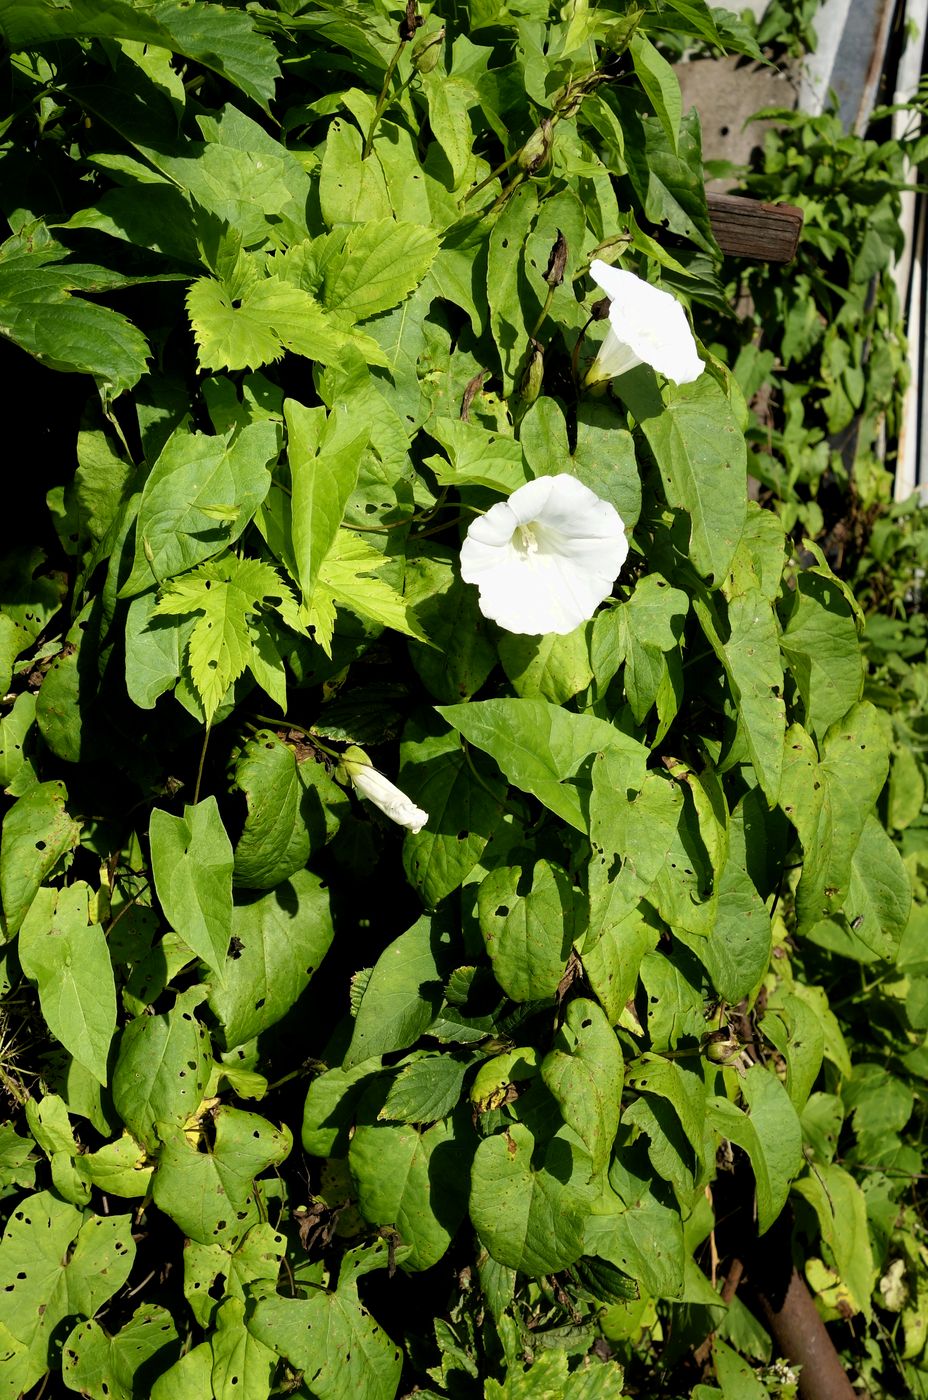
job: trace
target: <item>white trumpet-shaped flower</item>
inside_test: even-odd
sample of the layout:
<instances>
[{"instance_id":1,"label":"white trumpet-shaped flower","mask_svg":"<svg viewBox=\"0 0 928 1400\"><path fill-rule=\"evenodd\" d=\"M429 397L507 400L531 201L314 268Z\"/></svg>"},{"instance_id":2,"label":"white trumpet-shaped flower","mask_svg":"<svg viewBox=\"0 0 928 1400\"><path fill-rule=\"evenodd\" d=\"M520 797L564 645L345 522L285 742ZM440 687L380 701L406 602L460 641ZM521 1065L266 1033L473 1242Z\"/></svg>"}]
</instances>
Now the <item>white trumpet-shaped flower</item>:
<instances>
[{"instance_id":1,"label":"white trumpet-shaped flower","mask_svg":"<svg viewBox=\"0 0 928 1400\"><path fill-rule=\"evenodd\" d=\"M360 795L373 803L391 820L415 834L422 830L428 820L429 814L416 806L414 802L369 762L362 749L351 748L342 755L341 766Z\"/></svg>"},{"instance_id":2,"label":"white trumpet-shaped flower","mask_svg":"<svg viewBox=\"0 0 928 1400\"><path fill-rule=\"evenodd\" d=\"M630 272L612 267L597 258L590 265L590 275L610 299L609 324L607 335L587 376L587 383L592 384L618 376L642 363L647 364L677 384L693 382L703 372L704 366L698 355L694 338L682 306L671 294L657 288Z\"/></svg>"},{"instance_id":3,"label":"white trumpet-shaped flower","mask_svg":"<svg viewBox=\"0 0 928 1400\"><path fill-rule=\"evenodd\" d=\"M568 633L592 617L598 604L608 596L629 550L624 523L615 508L569 474L539 477L516 489L507 501L498 503L471 524L461 550L461 574L464 581L478 586L481 612L510 632L527 634Z\"/></svg>"}]
</instances>

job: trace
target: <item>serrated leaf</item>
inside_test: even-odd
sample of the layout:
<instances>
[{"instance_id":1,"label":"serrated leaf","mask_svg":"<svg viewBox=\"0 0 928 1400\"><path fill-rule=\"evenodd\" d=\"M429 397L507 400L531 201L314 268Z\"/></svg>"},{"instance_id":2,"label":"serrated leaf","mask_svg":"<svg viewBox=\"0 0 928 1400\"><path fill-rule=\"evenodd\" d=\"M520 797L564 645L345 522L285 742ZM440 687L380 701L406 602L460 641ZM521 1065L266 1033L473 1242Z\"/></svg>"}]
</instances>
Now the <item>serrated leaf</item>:
<instances>
[{"instance_id":1,"label":"serrated leaf","mask_svg":"<svg viewBox=\"0 0 928 1400\"><path fill-rule=\"evenodd\" d=\"M379 1121L426 1124L438 1121L451 1113L460 1098L464 1079L471 1062L466 1058L445 1053L414 1059L402 1068L390 1084L385 1100L377 1115Z\"/></svg>"},{"instance_id":2,"label":"serrated leaf","mask_svg":"<svg viewBox=\"0 0 928 1400\"><path fill-rule=\"evenodd\" d=\"M399 592L375 573L389 561L373 547L351 531L339 531L331 549L319 569L318 582L309 604L309 626L316 626L316 639L323 646L326 611L333 603L346 607L366 619L423 641L428 640Z\"/></svg>"},{"instance_id":3,"label":"serrated leaf","mask_svg":"<svg viewBox=\"0 0 928 1400\"><path fill-rule=\"evenodd\" d=\"M95 0L71 0L65 5L46 0L13 2L5 5L3 19L6 41L17 49L39 47L70 37L106 37L154 45L188 57L223 75L267 109L279 71L273 42L256 31L250 15L218 5L200 3L194 9L178 0L169 0L141 11L135 5L109 0L103 6Z\"/></svg>"},{"instance_id":4,"label":"serrated leaf","mask_svg":"<svg viewBox=\"0 0 928 1400\"><path fill-rule=\"evenodd\" d=\"M233 854L215 797L211 796L195 806L186 806L183 817L175 817L160 809L153 809L149 831L154 881L159 900L169 923L194 952L218 974L223 967L231 935Z\"/></svg>"},{"instance_id":5,"label":"serrated leaf","mask_svg":"<svg viewBox=\"0 0 928 1400\"><path fill-rule=\"evenodd\" d=\"M362 320L393 308L413 292L425 277L439 249L438 238L432 229L391 219L375 219L350 228L341 251L326 267L322 297L326 307L348 314L354 319Z\"/></svg>"},{"instance_id":6,"label":"serrated leaf","mask_svg":"<svg viewBox=\"0 0 928 1400\"><path fill-rule=\"evenodd\" d=\"M66 809L67 791L61 780L36 784L17 800L4 816L0 838L0 895L3 901L3 931L6 938L12 937L18 930L43 881L64 854L77 845L82 825L70 816Z\"/></svg>"},{"instance_id":7,"label":"serrated leaf","mask_svg":"<svg viewBox=\"0 0 928 1400\"><path fill-rule=\"evenodd\" d=\"M88 921L88 901L92 892L86 883L80 881L60 891L40 890L22 924L19 942L20 957L25 975L37 984L43 1015L51 1034L104 1086L107 1082L107 1058L116 1023L116 999L112 965L102 925Z\"/></svg>"},{"instance_id":8,"label":"serrated leaf","mask_svg":"<svg viewBox=\"0 0 928 1400\"><path fill-rule=\"evenodd\" d=\"M215 278L199 278L187 292L187 308L197 344L200 369L254 369L279 359L286 350L324 364L336 364L351 346L362 353L368 364L386 365L384 354L370 337L340 325L303 289L291 285L275 275L256 281L238 296L237 289Z\"/></svg>"}]
</instances>

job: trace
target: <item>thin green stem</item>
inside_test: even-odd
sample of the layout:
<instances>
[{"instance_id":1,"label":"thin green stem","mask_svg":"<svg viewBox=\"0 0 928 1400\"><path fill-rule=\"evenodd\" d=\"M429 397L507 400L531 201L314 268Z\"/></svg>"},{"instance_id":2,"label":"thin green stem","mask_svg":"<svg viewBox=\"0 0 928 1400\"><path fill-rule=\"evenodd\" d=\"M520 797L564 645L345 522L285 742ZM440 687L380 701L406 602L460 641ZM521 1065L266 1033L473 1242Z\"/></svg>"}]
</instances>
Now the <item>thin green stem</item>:
<instances>
[{"instance_id":1,"label":"thin green stem","mask_svg":"<svg viewBox=\"0 0 928 1400\"><path fill-rule=\"evenodd\" d=\"M362 160L367 159L371 154L377 127L388 100L393 77L398 63L407 42L406 38L401 38L388 66L383 85L362 150Z\"/></svg>"},{"instance_id":2,"label":"thin green stem","mask_svg":"<svg viewBox=\"0 0 928 1400\"><path fill-rule=\"evenodd\" d=\"M554 294L556 289L553 285L549 285L545 301L540 314L530 335L530 341L536 340L539 332L549 314L553 300Z\"/></svg>"},{"instance_id":3,"label":"thin green stem","mask_svg":"<svg viewBox=\"0 0 928 1400\"><path fill-rule=\"evenodd\" d=\"M517 161L521 151L521 147L513 155L493 169L480 183L472 188L464 197L462 204L466 203L504 173Z\"/></svg>"},{"instance_id":4,"label":"thin green stem","mask_svg":"<svg viewBox=\"0 0 928 1400\"><path fill-rule=\"evenodd\" d=\"M199 797L204 767L207 748L211 730L211 724L207 723L204 734L203 743L201 749L199 762L193 798L193 805L196 806L199 801Z\"/></svg>"}]
</instances>

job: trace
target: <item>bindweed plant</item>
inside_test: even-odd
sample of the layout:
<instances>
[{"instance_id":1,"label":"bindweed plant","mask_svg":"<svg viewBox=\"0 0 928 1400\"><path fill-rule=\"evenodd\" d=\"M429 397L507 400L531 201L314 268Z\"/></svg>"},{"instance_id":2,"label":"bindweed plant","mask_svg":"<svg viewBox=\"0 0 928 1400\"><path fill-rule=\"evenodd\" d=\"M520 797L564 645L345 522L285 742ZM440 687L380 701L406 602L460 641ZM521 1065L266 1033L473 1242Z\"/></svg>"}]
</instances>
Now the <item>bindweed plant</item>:
<instances>
[{"instance_id":1,"label":"bindweed plant","mask_svg":"<svg viewBox=\"0 0 928 1400\"><path fill-rule=\"evenodd\" d=\"M734 375L699 343L700 315L723 301L703 183L698 124L658 46L667 37L751 50L737 20L696 0L565 7L452 0L438 6L9 1L0 7L8 76L0 196L11 233L0 249L0 311L6 384L44 406L2 581L0 762L7 801L0 852L7 1043L0 1060L11 1120L0 1130L2 1394L51 1385L96 1396L438 1396L784 1395L796 1381L718 1260L786 1229L790 1198L836 1289L834 1316L871 1318L874 1271L862 1187L834 1155L851 1061L823 987L806 976L802 952L848 943L890 960L909 929L910 873L879 817L892 746L892 722L865 694L859 606L818 550L800 572L777 515L746 499L746 403Z\"/></svg>"}]
</instances>

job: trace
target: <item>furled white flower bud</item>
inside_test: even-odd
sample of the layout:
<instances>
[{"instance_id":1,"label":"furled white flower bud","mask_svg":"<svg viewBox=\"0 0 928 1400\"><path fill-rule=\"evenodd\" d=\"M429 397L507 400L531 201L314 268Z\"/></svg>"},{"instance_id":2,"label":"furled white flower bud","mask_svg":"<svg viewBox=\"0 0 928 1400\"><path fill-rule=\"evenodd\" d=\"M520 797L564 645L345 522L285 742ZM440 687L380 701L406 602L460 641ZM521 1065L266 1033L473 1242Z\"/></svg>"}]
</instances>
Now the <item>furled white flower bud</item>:
<instances>
[{"instance_id":1,"label":"furled white flower bud","mask_svg":"<svg viewBox=\"0 0 928 1400\"><path fill-rule=\"evenodd\" d=\"M371 764L363 750L353 746L341 756L341 765L354 787L362 796L373 803L393 821L416 835L425 825L429 814L416 806L413 801Z\"/></svg>"}]
</instances>

